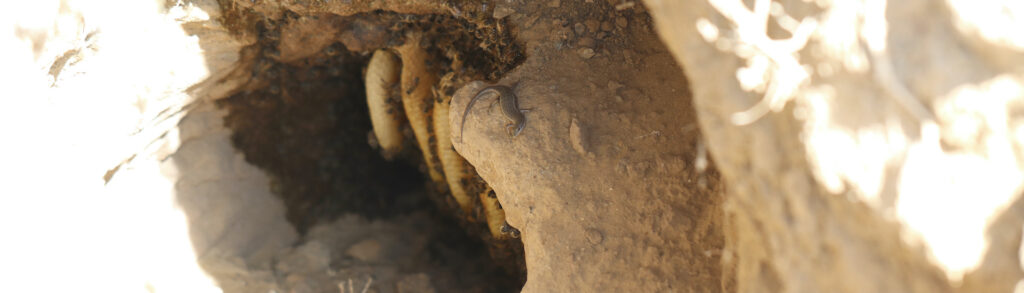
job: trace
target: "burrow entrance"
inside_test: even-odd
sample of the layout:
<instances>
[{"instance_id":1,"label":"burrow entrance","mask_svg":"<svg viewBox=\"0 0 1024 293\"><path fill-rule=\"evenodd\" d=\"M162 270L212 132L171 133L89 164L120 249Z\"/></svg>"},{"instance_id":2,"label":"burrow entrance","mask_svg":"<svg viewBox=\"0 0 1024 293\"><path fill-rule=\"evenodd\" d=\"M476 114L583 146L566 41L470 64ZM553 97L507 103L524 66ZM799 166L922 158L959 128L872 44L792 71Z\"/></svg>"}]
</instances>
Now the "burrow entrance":
<instances>
[{"instance_id":1,"label":"burrow entrance","mask_svg":"<svg viewBox=\"0 0 1024 293\"><path fill-rule=\"evenodd\" d=\"M424 265L459 276L459 281L442 290L497 292L519 291L526 279L521 243L499 243L481 236L484 230L456 214L443 188L436 188L426 177L423 159L415 148L410 148L397 159L385 160L374 146L363 81L363 72L372 51L403 44L407 32L418 32L425 36L423 46L433 57L446 81L436 86L438 92L453 92L462 82L470 80L495 80L521 62L524 57L500 22L481 20L474 21L439 15L402 15L383 11L347 16L325 14L303 15L284 10L277 18L234 6L222 0L225 24L240 38L255 38L255 43L242 49L242 64L233 77L249 80L227 98L220 100L217 105L228 112L224 124L232 130L232 142L245 156L248 162L261 168L271 177L271 190L285 202L287 219L300 233L348 214L356 214L368 219L382 221L413 213L428 213L433 223L428 231L432 247L423 258Z\"/></svg>"}]
</instances>

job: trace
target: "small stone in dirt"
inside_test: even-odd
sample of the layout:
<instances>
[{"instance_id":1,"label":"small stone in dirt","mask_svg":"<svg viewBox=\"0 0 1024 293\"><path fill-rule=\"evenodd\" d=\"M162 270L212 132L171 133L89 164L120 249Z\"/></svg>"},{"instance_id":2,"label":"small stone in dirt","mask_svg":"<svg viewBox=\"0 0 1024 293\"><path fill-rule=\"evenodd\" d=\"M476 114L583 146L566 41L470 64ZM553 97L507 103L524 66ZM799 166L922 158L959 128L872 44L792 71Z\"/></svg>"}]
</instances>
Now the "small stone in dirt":
<instances>
[{"instance_id":1,"label":"small stone in dirt","mask_svg":"<svg viewBox=\"0 0 1024 293\"><path fill-rule=\"evenodd\" d=\"M381 244L375 239L366 239L351 246L345 253L350 256L361 261L373 263L379 259L381 248Z\"/></svg>"},{"instance_id":2,"label":"small stone in dirt","mask_svg":"<svg viewBox=\"0 0 1024 293\"><path fill-rule=\"evenodd\" d=\"M595 45L595 41L593 38L587 37L582 37L584 38L580 38L578 42L578 45L582 47L592 47Z\"/></svg>"},{"instance_id":3,"label":"small stone in dirt","mask_svg":"<svg viewBox=\"0 0 1024 293\"><path fill-rule=\"evenodd\" d=\"M569 132L569 137L572 144L573 149L584 156L588 153L586 143L586 139L584 131L581 128L577 119L573 118L570 125Z\"/></svg>"},{"instance_id":4,"label":"small stone in dirt","mask_svg":"<svg viewBox=\"0 0 1024 293\"><path fill-rule=\"evenodd\" d=\"M603 238L603 233L599 230L592 228L586 230L586 235L585 235L587 239L591 244L596 245L602 243L604 239Z\"/></svg>"},{"instance_id":5,"label":"small stone in dirt","mask_svg":"<svg viewBox=\"0 0 1024 293\"><path fill-rule=\"evenodd\" d=\"M615 9L619 11L629 9L635 6L635 2L631 1L626 1L628 2L625 2L615 5Z\"/></svg>"},{"instance_id":6,"label":"small stone in dirt","mask_svg":"<svg viewBox=\"0 0 1024 293\"><path fill-rule=\"evenodd\" d=\"M615 81L609 81L607 85L607 88L609 91L616 92L620 89L624 87L625 86Z\"/></svg>"},{"instance_id":7,"label":"small stone in dirt","mask_svg":"<svg viewBox=\"0 0 1024 293\"><path fill-rule=\"evenodd\" d=\"M501 5L494 8L493 17L496 19L502 19L516 12L515 11L515 10L510 7L505 5Z\"/></svg>"},{"instance_id":8,"label":"small stone in dirt","mask_svg":"<svg viewBox=\"0 0 1024 293\"><path fill-rule=\"evenodd\" d=\"M612 23L608 21L605 21L601 23L601 29L604 31L610 31L614 28Z\"/></svg>"},{"instance_id":9,"label":"small stone in dirt","mask_svg":"<svg viewBox=\"0 0 1024 293\"><path fill-rule=\"evenodd\" d=\"M622 16L616 17L615 23L616 21L616 26L623 28L627 27L628 23L627 19L625 17Z\"/></svg>"},{"instance_id":10,"label":"small stone in dirt","mask_svg":"<svg viewBox=\"0 0 1024 293\"><path fill-rule=\"evenodd\" d=\"M560 7L560 0L553 0L548 3L548 5L549 7L556 8Z\"/></svg>"},{"instance_id":11,"label":"small stone in dirt","mask_svg":"<svg viewBox=\"0 0 1024 293\"><path fill-rule=\"evenodd\" d=\"M593 57L595 54L594 50L590 48L579 48L578 53L581 57L585 59L589 59Z\"/></svg>"},{"instance_id":12,"label":"small stone in dirt","mask_svg":"<svg viewBox=\"0 0 1024 293\"><path fill-rule=\"evenodd\" d=\"M599 30L600 28L600 22L596 20L592 19L588 20L587 19L584 23L589 31L591 32L595 32Z\"/></svg>"},{"instance_id":13,"label":"small stone in dirt","mask_svg":"<svg viewBox=\"0 0 1024 293\"><path fill-rule=\"evenodd\" d=\"M586 31L586 27L581 23L576 23L574 26L574 30L577 35L583 35Z\"/></svg>"}]
</instances>

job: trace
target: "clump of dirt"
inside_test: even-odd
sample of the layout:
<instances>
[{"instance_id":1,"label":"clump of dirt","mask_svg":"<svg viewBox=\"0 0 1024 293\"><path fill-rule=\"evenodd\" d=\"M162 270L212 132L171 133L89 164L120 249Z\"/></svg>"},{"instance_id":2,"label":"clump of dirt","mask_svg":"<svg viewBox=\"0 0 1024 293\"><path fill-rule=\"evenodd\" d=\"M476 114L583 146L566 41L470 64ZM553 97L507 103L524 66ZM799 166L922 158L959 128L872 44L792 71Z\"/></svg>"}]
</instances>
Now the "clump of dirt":
<instances>
[{"instance_id":1,"label":"clump of dirt","mask_svg":"<svg viewBox=\"0 0 1024 293\"><path fill-rule=\"evenodd\" d=\"M702 151L702 137L687 78L654 32L651 20L643 6L634 1L530 1L519 3L498 3L513 12L505 17L516 29L514 33L531 55L524 63L497 82L512 87L520 108L527 109L525 129L517 136L509 136L504 128L508 120L500 111L491 111L482 106L470 110L462 142L455 142L455 149L477 168L478 173L492 186L505 209L507 222L522 231L529 277L522 292L671 292L675 291L728 292L735 288L724 246L721 206L724 187L715 168ZM456 92L450 109L464 109L486 83L469 83ZM450 111L450 123L457 126L464 117L463 111Z\"/></svg>"}]
</instances>

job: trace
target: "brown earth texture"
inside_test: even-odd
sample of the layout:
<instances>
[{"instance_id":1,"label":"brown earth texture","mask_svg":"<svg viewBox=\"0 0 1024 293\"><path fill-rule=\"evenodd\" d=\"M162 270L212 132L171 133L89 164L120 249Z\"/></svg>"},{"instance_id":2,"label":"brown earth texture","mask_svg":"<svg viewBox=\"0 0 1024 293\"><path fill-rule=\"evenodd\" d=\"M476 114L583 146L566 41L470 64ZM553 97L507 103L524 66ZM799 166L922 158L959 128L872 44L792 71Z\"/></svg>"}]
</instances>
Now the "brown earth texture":
<instances>
[{"instance_id":1,"label":"brown earth texture","mask_svg":"<svg viewBox=\"0 0 1024 293\"><path fill-rule=\"evenodd\" d=\"M48 177L93 179L46 187L111 195L79 202L80 211L0 210L13 218L2 222L48 223L45 219L77 219L51 228L55 243L71 243L60 231L96 231L68 255L110 256L71 262L113 264L124 279L70 279L87 291L116 283L143 292L1000 292L1021 291L1024 165L1024 40L1004 28L1024 24L1024 7L996 1L973 8L961 1L499 0L187 0L120 3L128 14L65 0L52 1L52 23L11 16L25 62L8 62L12 68L35 68L37 75L11 74L12 87L47 97L44 107L28 102L6 125L45 125L50 137L71 137L71 143L45 141L8 151L12 177L46 164ZM32 278L13 278L32 284L34 290L67 290ZM5 258L58 267L17 253ZM61 155L61 160L30 155L35 149ZM33 134L11 126L13 142ZM35 251L33 245L21 245L5 251ZM90 271L73 265L65 271Z\"/></svg>"},{"instance_id":2,"label":"brown earth texture","mask_svg":"<svg viewBox=\"0 0 1024 293\"><path fill-rule=\"evenodd\" d=\"M400 47L415 34L438 75L450 76L435 87L451 100L450 123L462 129L454 146L496 193L509 225L520 232L522 244L484 243L493 253L482 256L511 275L490 277L487 291L519 291L530 291L595 291L629 288L644 291L677 290L678 285L702 291L725 290L719 252L723 246L720 207L722 192L717 173L697 153L700 136L685 76L653 31L651 20L641 4L616 7L614 3L537 2L531 3L358 3L339 5L309 3L255 4L243 1L222 1L226 24L238 38L253 38L254 43L242 50L253 65L240 73L250 80L218 105L229 112L224 123L234 131L233 140L249 161L271 173L273 190L284 198L289 219L301 232L314 223L333 220L347 212L386 220L421 209L427 201L396 195L427 182L414 168L391 165L423 166L424 156L414 151L411 160L388 162L370 148L365 135L371 130L360 73L372 51ZM486 83L512 86L519 108L528 109L522 134L509 136L495 101L486 101L466 112L467 103ZM445 207L444 188L434 196L451 218L455 209ZM462 267L473 260L443 256ZM472 237L480 238L469 221L461 220ZM410 182L404 191L394 182ZM465 126L461 124L463 113L470 113ZM520 245L533 248L523 255ZM458 286L439 291L463 291Z\"/></svg>"}]
</instances>

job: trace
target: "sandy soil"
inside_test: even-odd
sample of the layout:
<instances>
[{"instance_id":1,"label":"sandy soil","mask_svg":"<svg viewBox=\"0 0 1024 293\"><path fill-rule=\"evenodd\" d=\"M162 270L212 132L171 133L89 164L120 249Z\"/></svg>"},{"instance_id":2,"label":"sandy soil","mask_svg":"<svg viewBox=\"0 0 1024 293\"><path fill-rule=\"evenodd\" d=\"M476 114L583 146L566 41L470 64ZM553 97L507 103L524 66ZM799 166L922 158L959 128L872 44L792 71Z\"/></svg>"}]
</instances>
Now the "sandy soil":
<instances>
[{"instance_id":1,"label":"sandy soil","mask_svg":"<svg viewBox=\"0 0 1024 293\"><path fill-rule=\"evenodd\" d=\"M465 140L455 146L496 190L508 214L508 221L522 231L527 254L528 279L524 292L629 290L650 291L678 290L682 284L697 291L724 291L729 285L721 281L720 251L723 242L717 205L721 202L721 187L714 169L699 170L696 165L699 134L684 75L655 37L643 10L615 11L602 4L569 4L551 8L540 2L538 6L518 8L527 11L550 8L552 21L529 19L529 13L511 15L512 21L524 21L520 33L531 58L497 83L514 86L521 107L528 109L526 129L517 137L509 138L503 126L507 123L500 111L487 111L479 103L467 120ZM458 125L466 104L484 84L471 82L458 92L452 104L451 124Z\"/></svg>"}]
</instances>

